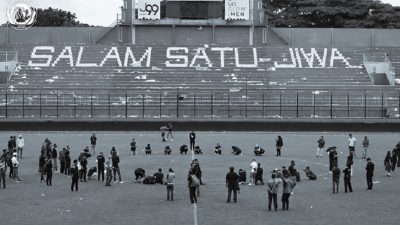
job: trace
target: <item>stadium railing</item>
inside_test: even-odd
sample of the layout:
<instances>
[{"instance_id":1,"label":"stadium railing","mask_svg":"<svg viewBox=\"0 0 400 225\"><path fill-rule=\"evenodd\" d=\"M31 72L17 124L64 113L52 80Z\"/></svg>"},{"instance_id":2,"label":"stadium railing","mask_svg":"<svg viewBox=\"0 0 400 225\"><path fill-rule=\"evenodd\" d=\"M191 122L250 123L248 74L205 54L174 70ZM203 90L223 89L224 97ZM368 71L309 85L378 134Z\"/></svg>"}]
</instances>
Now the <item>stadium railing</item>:
<instances>
[{"instance_id":1,"label":"stadium railing","mask_svg":"<svg viewBox=\"0 0 400 225\"><path fill-rule=\"evenodd\" d=\"M265 119L276 118L399 118L400 98L400 90L396 89L386 90L333 90L317 91L283 90L214 91L188 90L164 91L98 90L73 91L61 90L17 90L9 89L0 92L0 117L5 118L153 118L227 119L232 118Z\"/></svg>"}]
</instances>

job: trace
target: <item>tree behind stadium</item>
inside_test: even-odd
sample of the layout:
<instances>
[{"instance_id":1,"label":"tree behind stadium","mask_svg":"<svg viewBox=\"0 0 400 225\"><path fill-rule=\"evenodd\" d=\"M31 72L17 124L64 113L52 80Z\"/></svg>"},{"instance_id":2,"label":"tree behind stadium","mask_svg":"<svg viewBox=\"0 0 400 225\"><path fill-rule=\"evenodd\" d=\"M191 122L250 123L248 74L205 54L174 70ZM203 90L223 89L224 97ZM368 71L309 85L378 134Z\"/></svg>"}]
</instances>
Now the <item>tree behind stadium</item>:
<instances>
[{"instance_id":1,"label":"tree behind stadium","mask_svg":"<svg viewBox=\"0 0 400 225\"><path fill-rule=\"evenodd\" d=\"M78 21L75 13L72 13L68 11L65 11L61 9L53 9L49 7L48 9L40 9L42 8L37 9L37 19L34 25L32 26L43 27L85 27L90 26L87 24L83 24Z\"/></svg>"},{"instance_id":2,"label":"tree behind stadium","mask_svg":"<svg viewBox=\"0 0 400 225\"><path fill-rule=\"evenodd\" d=\"M400 7L394 7L389 4L384 4L379 1L373 0L263 0L269 19L269 24L278 27L309 27L332 28L400 28Z\"/></svg>"}]
</instances>

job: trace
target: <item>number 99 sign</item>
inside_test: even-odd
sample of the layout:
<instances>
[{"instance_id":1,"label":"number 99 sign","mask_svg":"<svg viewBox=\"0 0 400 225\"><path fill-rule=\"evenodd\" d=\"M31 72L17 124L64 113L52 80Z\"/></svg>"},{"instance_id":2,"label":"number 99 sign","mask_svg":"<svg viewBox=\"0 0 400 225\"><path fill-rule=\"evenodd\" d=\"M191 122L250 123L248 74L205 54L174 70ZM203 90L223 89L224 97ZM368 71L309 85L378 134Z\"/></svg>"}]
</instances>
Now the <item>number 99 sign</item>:
<instances>
[{"instance_id":1,"label":"number 99 sign","mask_svg":"<svg viewBox=\"0 0 400 225\"><path fill-rule=\"evenodd\" d=\"M159 19L160 17L160 1L158 0L141 0L139 3L139 19Z\"/></svg>"}]
</instances>

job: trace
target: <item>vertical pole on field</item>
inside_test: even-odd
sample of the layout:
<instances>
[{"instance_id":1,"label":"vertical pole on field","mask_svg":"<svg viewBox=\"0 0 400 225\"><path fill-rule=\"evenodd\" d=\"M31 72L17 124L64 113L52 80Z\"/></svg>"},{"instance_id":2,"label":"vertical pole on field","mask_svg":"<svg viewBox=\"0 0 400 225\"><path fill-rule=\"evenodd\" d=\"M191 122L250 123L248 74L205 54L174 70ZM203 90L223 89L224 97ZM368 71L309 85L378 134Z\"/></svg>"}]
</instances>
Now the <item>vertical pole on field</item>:
<instances>
[{"instance_id":1,"label":"vertical pole on field","mask_svg":"<svg viewBox=\"0 0 400 225\"><path fill-rule=\"evenodd\" d=\"M299 116L299 96L297 92L296 97L296 118L300 117Z\"/></svg>"},{"instance_id":2,"label":"vertical pole on field","mask_svg":"<svg viewBox=\"0 0 400 225\"><path fill-rule=\"evenodd\" d=\"M59 95L57 90L56 95L56 116L58 119L59 115Z\"/></svg>"},{"instance_id":3,"label":"vertical pole on field","mask_svg":"<svg viewBox=\"0 0 400 225\"><path fill-rule=\"evenodd\" d=\"M350 105L349 92L347 94L347 116L349 119L350 115Z\"/></svg>"},{"instance_id":4,"label":"vertical pole on field","mask_svg":"<svg viewBox=\"0 0 400 225\"><path fill-rule=\"evenodd\" d=\"M74 93L73 100L74 98L73 109L73 116L76 117L76 97Z\"/></svg>"},{"instance_id":5,"label":"vertical pole on field","mask_svg":"<svg viewBox=\"0 0 400 225\"><path fill-rule=\"evenodd\" d=\"M313 115L315 118L316 114L316 110L315 112L316 108L315 103L315 98L316 94L313 94Z\"/></svg>"},{"instance_id":6,"label":"vertical pole on field","mask_svg":"<svg viewBox=\"0 0 400 225\"><path fill-rule=\"evenodd\" d=\"M364 98L364 118L367 118L367 92L365 89Z\"/></svg>"},{"instance_id":7,"label":"vertical pole on field","mask_svg":"<svg viewBox=\"0 0 400 225\"><path fill-rule=\"evenodd\" d=\"M24 119L25 113L25 90L23 90L22 97L22 116Z\"/></svg>"},{"instance_id":8,"label":"vertical pole on field","mask_svg":"<svg viewBox=\"0 0 400 225\"><path fill-rule=\"evenodd\" d=\"M330 94L330 117L332 120L333 116L333 100L332 91Z\"/></svg>"},{"instance_id":9,"label":"vertical pole on field","mask_svg":"<svg viewBox=\"0 0 400 225\"><path fill-rule=\"evenodd\" d=\"M384 118L385 117L384 112L384 96L382 91L381 94L381 117Z\"/></svg>"},{"instance_id":10,"label":"vertical pole on field","mask_svg":"<svg viewBox=\"0 0 400 225\"><path fill-rule=\"evenodd\" d=\"M162 95L160 91L159 98L159 118L162 118Z\"/></svg>"},{"instance_id":11,"label":"vertical pole on field","mask_svg":"<svg viewBox=\"0 0 400 225\"><path fill-rule=\"evenodd\" d=\"M109 90L108 95L108 115L110 119L111 116L111 95Z\"/></svg>"},{"instance_id":12,"label":"vertical pole on field","mask_svg":"<svg viewBox=\"0 0 400 225\"><path fill-rule=\"evenodd\" d=\"M145 116L145 96L146 95L142 94L142 118L146 117Z\"/></svg>"},{"instance_id":13,"label":"vertical pole on field","mask_svg":"<svg viewBox=\"0 0 400 225\"><path fill-rule=\"evenodd\" d=\"M231 117L230 112L231 97L231 95L229 91L228 93L228 118L230 118Z\"/></svg>"},{"instance_id":14,"label":"vertical pole on field","mask_svg":"<svg viewBox=\"0 0 400 225\"><path fill-rule=\"evenodd\" d=\"M177 93L176 98L176 118L179 118L179 93Z\"/></svg>"},{"instance_id":15,"label":"vertical pole on field","mask_svg":"<svg viewBox=\"0 0 400 225\"><path fill-rule=\"evenodd\" d=\"M262 96L262 118L265 118L265 94L263 91Z\"/></svg>"},{"instance_id":16,"label":"vertical pole on field","mask_svg":"<svg viewBox=\"0 0 400 225\"><path fill-rule=\"evenodd\" d=\"M282 114L282 93L280 93L279 98L279 115L281 118Z\"/></svg>"},{"instance_id":17,"label":"vertical pole on field","mask_svg":"<svg viewBox=\"0 0 400 225\"><path fill-rule=\"evenodd\" d=\"M196 118L196 95L194 92L193 99L193 117Z\"/></svg>"},{"instance_id":18,"label":"vertical pole on field","mask_svg":"<svg viewBox=\"0 0 400 225\"><path fill-rule=\"evenodd\" d=\"M5 99L6 100L5 103L5 117L8 118L8 90L6 90Z\"/></svg>"},{"instance_id":19,"label":"vertical pole on field","mask_svg":"<svg viewBox=\"0 0 400 225\"><path fill-rule=\"evenodd\" d=\"M39 116L41 119L42 115L42 94L40 89L39 98Z\"/></svg>"},{"instance_id":20,"label":"vertical pole on field","mask_svg":"<svg viewBox=\"0 0 400 225\"><path fill-rule=\"evenodd\" d=\"M126 89L125 96L125 118L129 117L128 116L128 94Z\"/></svg>"},{"instance_id":21,"label":"vertical pole on field","mask_svg":"<svg viewBox=\"0 0 400 225\"><path fill-rule=\"evenodd\" d=\"M210 100L211 106L211 118L213 118L214 111L213 110L213 104L214 96L212 92L211 97L211 102Z\"/></svg>"},{"instance_id":22,"label":"vertical pole on field","mask_svg":"<svg viewBox=\"0 0 400 225\"><path fill-rule=\"evenodd\" d=\"M91 90L90 105L90 117L93 118L93 89Z\"/></svg>"}]
</instances>

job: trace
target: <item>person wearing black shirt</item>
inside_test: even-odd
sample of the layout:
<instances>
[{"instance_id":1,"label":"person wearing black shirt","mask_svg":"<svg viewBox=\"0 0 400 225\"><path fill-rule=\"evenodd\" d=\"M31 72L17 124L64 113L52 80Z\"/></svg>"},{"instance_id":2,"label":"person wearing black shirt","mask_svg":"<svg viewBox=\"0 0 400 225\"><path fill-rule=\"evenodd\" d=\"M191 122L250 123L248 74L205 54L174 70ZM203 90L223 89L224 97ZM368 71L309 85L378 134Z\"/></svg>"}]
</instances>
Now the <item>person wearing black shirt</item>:
<instances>
[{"instance_id":1,"label":"person wearing black shirt","mask_svg":"<svg viewBox=\"0 0 400 225\"><path fill-rule=\"evenodd\" d=\"M90 153L94 155L95 155L95 147L97 142L97 138L94 132L90 138L91 146L91 148ZM93 150L93 154L92 152Z\"/></svg>"},{"instance_id":2,"label":"person wearing black shirt","mask_svg":"<svg viewBox=\"0 0 400 225\"><path fill-rule=\"evenodd\" d=\"M190 145L190 150L194 150L195 144L196 135L193 130L192 130L190 134L189 133Z\"/></svg>"},{"instance_id":3,"label":"person wearing black shirt","mask_svg":"<svg viewBox=\"0 0 400 225\"><path fill-rule=\"evenodd\" d=\"M119 165L120 161L119 157L116 152L117 151L113 152L112 156L111 160L112 159L113 175L114 179L114 183L118 182L116 180L116 174L118 174L119 179L119 183L122 183L120 171Z\"/></svg>"},{"instance_id":4,"label":"person wearing black shirt","mask_svg":"<svg viewBox=\"0 0 400 225\"><path fill-rule=\"evenodd\" d=\"M46 182L47 186L52 186L52 182L53 168L51 159L49 158L46 162L44 167L46 171Z\"/></svg>"},{"instance_id":5,"label":"person wearing black shirt","mask_svg":"<svg viewBox=\"0 0 400 225\"><path fill-rule=\"evenodd\" d=\"M71 171L70 172L71 166L71 159L70 155L69 146L67 146L67 148L62 149L66 151L64 151L65 165L65 175L70 175Z\"/></svg>"},{"instance_id":6,"label":"person wearing black shirt","mask_svg":"<svg viewBox=\"0 0 400 225\"><path fill-rule=\"evenodd\" d=\"M188 149L187 144L186 146L185 144L181 146L180 149L180 154L185 154L186 156Z\"/></svg>"},{"instance_id":7,"label":"person wearing black shirt","mask_svg":"<svg viewBox=\"0 0 400 225\"><path fill-rule=\"evenodd\" d=\"M80 182L86 182L87 166L88 162L87 161L86 156L82 156L81 160L80 161L81 168L80 175ZM83 178L83 181L82 180Z\"/></svg>"},{"instance_id":8,"label":"person wearing black shirt","mask_svg":"<svg viewBox=\"0 0 400 225\"><path fill-rule=\"evenodd\" d=\"M145 176L145 170L141 168L138 168L134 171L135 175L135 182L140 182L142 178L146 177Z\"/></svg>"},{"instance_id":9,"label":"person wearing black shirt","mask_svg":"<svg viewBox=\"0 0 400 225\"><path fill-rule=\"evenodd\" d=\"M230 167L230 170L228 174L227 172L226 179L226 185L228 189L228 192L227 203L229 203L231 199L231 195L233 191L233 199L236 204L237 200L237 193L239 189L239 177L237 173L235 172L234 171L234 167Z\"/></svg>"},{"instance_id":10,"label":"person wearing black shirt","mask_svg":"<svg viewBox=\"0 0 400 225\"><path fill-rule=\"evenodd\" d=\"M344 179L344 185L345 191L347 194L348 190L351 192L352 192L351 177L351 166L349 165L348 164L344 170L343 169Z\"/></svg>"},{"instance_id":11,"label":"person wearing black shirt","mask_svg":"<svg viewBox=\"0 0 400 225\"><path fill-rule=\"evenodd\" d=\"M368 156L367 160L366 171L366 175L368 190L372 190L373 184L374 168L374 164L372 163L370 158Z\"/></svg>"},{"instance_id":12,"label":"person wearing black shirt","mask_svg":"<svg viewBox=\"0 0 400 225\"><path fill-rule=\"evenodd\" d=\"M104 181L104 172L105 166L104 168L105 161L105 157L103 156L103 152L100 152L98 156L97 157L97 163L98 177L98 181L100 181L100 176L101 176L103 183Z\"/></svg>"},{"instance_id":13,"label":"person wearing black shirt","mask_svg":"<svg viewBox=\"0 0 400 225\"><path fill-rule=\"evenodd\" d=\"M136 146L137 148L135 138L132 138L132 140L130 144L131 148L132 155L136 155Z\"/></svg>"},{"instance_id":14,"label":"person wearing black shirt","mask_svg":"<svg viewBox=\"0 0 400 225\"><path fill-rule=\"evenodd\" d=\"M163 176L164 176L162 172L162 170L160 167L158 170L158 172L157 172L153 175L155 178L155 182L159 184L164 184L163 181Z\"/></svg>"},{"instance_id":15,"label":"person wearing black shirt","mask_svg":"<svg viewBox=\"0 0 400 225\"><path fill-rule=\"evenodd\" d=\"M262 185L264 185L263 178L263 169L261 167L260 163L258 163L258 166L256 170L255 181L255 185L258 185L258 183Z\"/></svg>"},{"instance_id":16,"label":"person wearing black shirt","mask_svg":"<svg viewBox=\"0 0 400 225\"><path fill-rule=\"evenodd\" d=\"M46 160L44 154L41 154L39 157L39 171L41 175L40 182L43 183L44 181L45 166Z\"/></svg>"},{"instance_id":17,"label":"person wearing black shirt","mask_svg":"<svg viewBox=\"0 0 400 225\"><path fill-rule=\"evenodd\" d=\"M281 156L281 151L283 144L283 140L281 136L278 136L276 140L276 156Z\"/></svg>"},{"instance_id":18,"label":"person wearing black shirt","mask_svg":"<svg viewBox=\"0 0 400 225\"><path fill-rule=\"evenodd\" d=\"M74 165L73 166L71 169L71 175L72 181L71 186L71 190L72 192L75 185L75 191L78 191L79 172L78 170L77 161L76 158L73 162Z\"/></svg>"}]
</instances>

